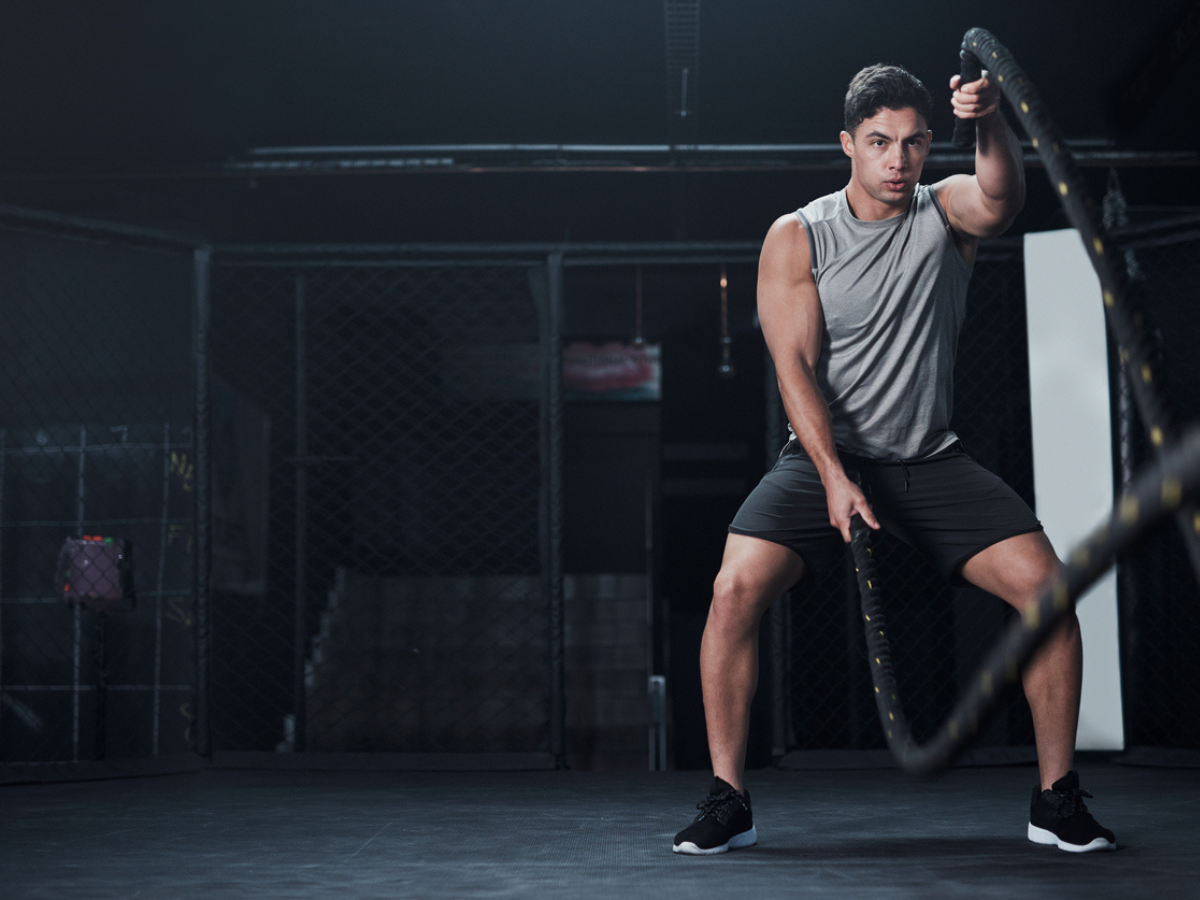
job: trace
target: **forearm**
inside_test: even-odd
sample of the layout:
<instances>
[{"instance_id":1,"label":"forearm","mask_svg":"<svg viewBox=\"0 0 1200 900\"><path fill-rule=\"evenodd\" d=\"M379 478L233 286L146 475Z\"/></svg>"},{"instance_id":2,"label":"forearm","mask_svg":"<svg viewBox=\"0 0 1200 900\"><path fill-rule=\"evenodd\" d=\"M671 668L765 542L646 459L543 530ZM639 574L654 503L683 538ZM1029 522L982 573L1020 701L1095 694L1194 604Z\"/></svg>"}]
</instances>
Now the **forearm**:
<instances>
[{"instance_id":1,"label":"forearm","mask_svg":"<svg viewBox=\"0 0 1200 900\"><path fill-rule=\"evenodd\" d=\"M976 181L988 202L1010 219L1018 213L1024 204L1025 188L1023 153L1018 140L1001 111L998 109L992 113L976 120Z\"/></svg>"},{"instance_id":2,"label":"forearm","mask_svg":"<svg viewBox=\"0 0 1200 900\"><path fill-rule=\"evenodd\" d=\"M879 524L859 486L848 477L837 454L828 407L809 366L801 361L781 374L779 381L785 408L797 438L814 464L826 493L831 525L839 531L846 542L850 542L850 522L855 514L861 515L870 527L878 528Z\"/></svg>"},{"instance_id":3,"label":"forearm","mask_svg":"<svg viewBox=\"0 0 1200 900\"><path fill-rule=\"evenodd\" d=\"M845 477L832 432L832 424L828 406L817 384L815 375L809 366L801 360L788 371L780 374L779 384L784 406L794 433L808 456L813 462L824 485L828 488L832 480Z\"/></svg>"}]
</instances>

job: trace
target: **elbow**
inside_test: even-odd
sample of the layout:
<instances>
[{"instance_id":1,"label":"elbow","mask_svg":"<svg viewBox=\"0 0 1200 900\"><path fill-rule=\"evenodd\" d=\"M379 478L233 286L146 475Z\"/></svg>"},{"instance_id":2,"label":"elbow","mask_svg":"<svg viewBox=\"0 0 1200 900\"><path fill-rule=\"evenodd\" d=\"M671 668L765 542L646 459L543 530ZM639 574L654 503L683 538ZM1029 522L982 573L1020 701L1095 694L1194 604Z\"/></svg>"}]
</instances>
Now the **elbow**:
<instances>
[{"instance_id":1,"label":"elbow","mask_svg":"<svg viewBox=\"0 0 1200 900\"><path fill-rule=\"evenodd\" d=\"M987 238L1000 236L1008 230L1021 212L1025 203L1025 186L1023 181L1008 194L1000 198L994 198L989 204L987 220L981 224L978 237Z\"/></svg>"},{"instance_id":2,"label":"elbow","mask_svg":"<svg viewBox=\"0 0 1200 900\"><path fill-rule=\"evenodd\" d=\"M1016 218L1017 212L995 220L978 230L978 237L983 238L992 238L1001 236L1009 229Z\"/></svg>"}]
</instances>

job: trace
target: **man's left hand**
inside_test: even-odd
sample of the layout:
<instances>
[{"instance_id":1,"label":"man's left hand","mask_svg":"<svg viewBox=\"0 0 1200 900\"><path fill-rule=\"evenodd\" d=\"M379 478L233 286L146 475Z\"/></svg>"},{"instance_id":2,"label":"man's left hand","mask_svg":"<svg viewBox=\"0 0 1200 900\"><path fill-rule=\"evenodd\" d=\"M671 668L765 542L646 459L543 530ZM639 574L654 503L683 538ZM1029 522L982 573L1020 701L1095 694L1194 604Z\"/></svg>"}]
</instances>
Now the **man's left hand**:
<instances>
[{"instance_id":1,"label":"man's left hand","mask_svg":"<svg viewBox=\"0 0 1200 900\"><path fill-rule=\"evenodd\" d=\"M960 119L977 119L990 115L999 109L1001 95L998 85L994 83L989 72L985 70L980 79L961 85L961 75L954 75L949 82L953 91L951 100L954 113Z\"/></svg>"}]
</instances>

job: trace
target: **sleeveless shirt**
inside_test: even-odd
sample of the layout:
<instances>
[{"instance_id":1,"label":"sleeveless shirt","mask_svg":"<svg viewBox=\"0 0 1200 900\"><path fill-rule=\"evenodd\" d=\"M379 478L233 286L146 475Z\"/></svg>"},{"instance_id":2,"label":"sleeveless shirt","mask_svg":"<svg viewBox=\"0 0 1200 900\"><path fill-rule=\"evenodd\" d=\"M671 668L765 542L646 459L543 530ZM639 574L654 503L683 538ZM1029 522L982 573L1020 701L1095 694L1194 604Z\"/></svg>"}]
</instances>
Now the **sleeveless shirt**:
<instances>
[{"instance_id":1,"label":"sleeveless shirt","mask_svg":"<svg viewBox=\"0 0 1200 900\"><path fill-rule=\"evenodd\" d=\"M835 444L845 452L874 459L913 460L930 456L958 440L950 428L955 358L971 271L955 243L946 215L931 186L918 184L906 213L876 222L854 218L843 190L815 200L795 213L807 232L814 276L825 322L816 378L830 411Z\"/></svg>"}]
</instances>

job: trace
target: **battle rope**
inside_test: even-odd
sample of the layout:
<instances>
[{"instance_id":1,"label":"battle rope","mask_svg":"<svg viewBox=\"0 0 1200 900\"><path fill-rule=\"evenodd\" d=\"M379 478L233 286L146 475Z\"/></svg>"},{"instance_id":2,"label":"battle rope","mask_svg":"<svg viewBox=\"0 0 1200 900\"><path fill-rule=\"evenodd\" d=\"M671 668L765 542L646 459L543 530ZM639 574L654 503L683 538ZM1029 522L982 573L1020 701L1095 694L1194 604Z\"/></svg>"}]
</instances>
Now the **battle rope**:
<instances>
[{"instance_id":1,"label":"battle rope","mask_svg":"<svg viewBox=\"0 0 1200 900\"><path fill-rule=\"evenodd\" d=\"M1121 256L1114 252L1071 156L1030 82L1003 46L989 32L975 27L965 34L962 55L962 82L977 79L982 65L994 74L1042 160L1071 222L1080 232L1100 280L1106 316L1119 345L1121 364L1127 367L1136 404L1158 458L1154 467L1136 475L1107 520L1071 551L1058 574L1026 611L1007 628L959 699L950 716L927 743L920 746L913 737L900 701L886 630L879 581L870 544L871 531L858 515L851 521L852 546L861 598L867 647L877 705L889 747L902 769L923 775L950 765L993 713L1005 688L1017 682L1024 666L1089 587L1109 568L1115 557L1168 514L1175 516L1198 578L1200 573L1200 518L1194 502L1200 492L1200 427L1192 427L1181 439L1148 352L1143 319L1128 302ZM956 128L954 144L970 146L970 128Z\"/></svg>"},{"instance_id":2,"label":"battle rope","mask_svg":"<svg viewBox=\"0 0 1200 900\"><path fill-rule=\"evenodd\" d=\"M888 644L879 583L870 544L870 529L858 515L851 521L852 545L860 591L869 658L878 709L889 746L902 769L923 775L950 765L994 710L1005 686L1017 682L1022 668L1087 589L1108 569L1116 555L1128 548L1152 526L1200 494L1200 426L1191 428L1182 440L1165 449L1154 467L1137 475L1108 518L1069 554L1058 574L1026 611L1007 628L963 693L947 720L925 745L915 743L902 708Z\"/></svg>"},{"instance_id":3,"label":"battle rope","mask_svg":"<svg viewBox=\"0 0 1200 900\"><path fill-rule=\"evenodd\" d=\"M984 67L996 76L997 83L1032 142L1072 226L1079 231L1101 285L1104 311L1110 328L1118 343L1120 363L1127 370L1135 404L1156 454L1178 436L1178 420L1162 388L1164 383L1149 351L1144 319L1129 299L1124 257L1110 238L1094 206L1074 158L1048 114L1036 90L1007 49L984 29L974 28L965 33L961 54L964 80L968 72L977 73ZM1200 581L1200 516L1193 505L1176 513L1177 523L1195 575Z\"/></svg>"}]
</instances>

